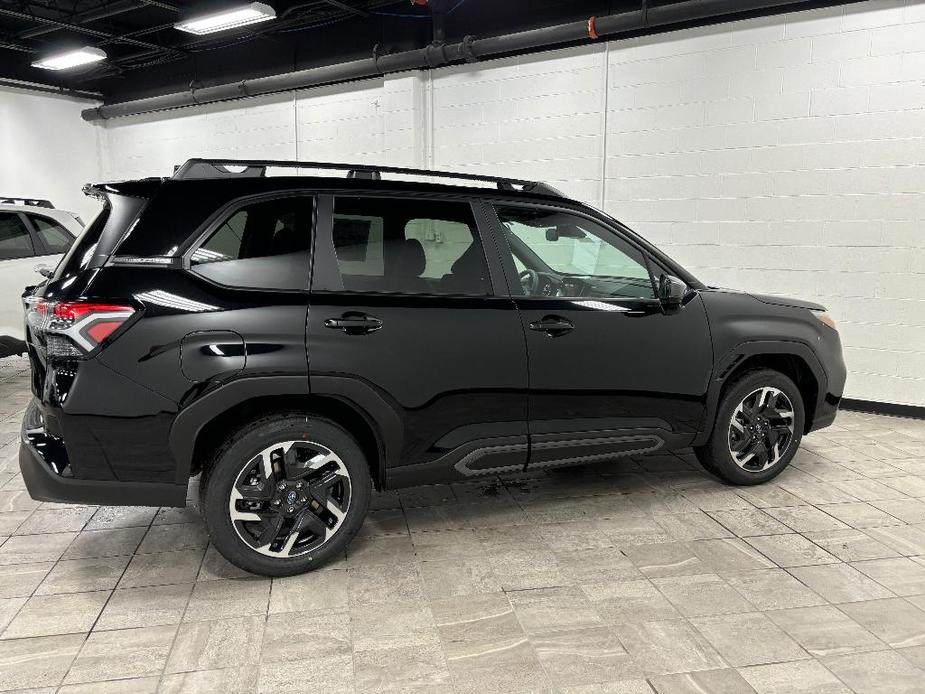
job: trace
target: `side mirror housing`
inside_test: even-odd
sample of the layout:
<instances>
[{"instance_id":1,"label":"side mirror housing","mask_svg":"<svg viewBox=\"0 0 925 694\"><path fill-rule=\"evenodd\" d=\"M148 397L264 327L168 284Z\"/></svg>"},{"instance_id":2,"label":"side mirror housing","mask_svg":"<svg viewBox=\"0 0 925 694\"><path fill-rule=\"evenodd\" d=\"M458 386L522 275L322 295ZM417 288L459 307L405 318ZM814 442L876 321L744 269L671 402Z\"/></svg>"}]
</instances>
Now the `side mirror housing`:
<instances>
[{"instance_id":1,"label":"side mirror housing","mask_svg":"<svg viewBox=\"0 0 925 694\"><path fill-rule=\"evenodd\" d=\"M676 277L666 274L662 274L659 279L658 288L658 298L663 307L671 309L680 307L687 291L687 286L683 281Z\"/></svg>"},{"instance_id":2,"label":"side mirror housing","mask_svg":"<svg viewBox=\"0 0 925 694\"><path fill-rule=\"evenodd\" d=\"M54 269L44 264L39 264L34 267L34 271L46 278L50 278L54 273Z\"/></svg>"}]
</instances>

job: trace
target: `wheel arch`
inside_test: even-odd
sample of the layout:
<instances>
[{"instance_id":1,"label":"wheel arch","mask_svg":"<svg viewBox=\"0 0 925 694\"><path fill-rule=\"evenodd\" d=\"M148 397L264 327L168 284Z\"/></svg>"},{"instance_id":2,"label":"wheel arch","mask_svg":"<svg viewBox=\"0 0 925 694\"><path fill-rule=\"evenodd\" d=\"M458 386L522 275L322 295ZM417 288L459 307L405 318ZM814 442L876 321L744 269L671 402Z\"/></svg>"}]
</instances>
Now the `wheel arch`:
<instances>
[{"instance_id":1,"label":"wheel arch","mask_svg":"<svg viewBox=\"0 0 925 694\"><path fill-rule=\"evenodd\" d=\"M797 386L803 399L805 412L804 433L812 431L816 412L824 395L827 381L825 371L808 345L800 342L774 341L762 341L741 343L719 361L714 369L707 398L707 412L702 432L696 438L694 445L702 445L708 439L720 400L731 384L745 372L761 368L768 368L787 375Z\"/></svg>"},{"instance_id":2,"label":"wheel arch","mask_svg":"<svg viewBox=\"0 0 925 694\"><path fill-rule=\"evenodd\" d=\"M384 481L384 465L386 454L385 438L373 417L363 408L356 403L333 394L315 394L306 392L304 378L269 377L240 380L222 387L183 410L178 416L170 432L170 448L177 462L177 481L185 483L188 478L198 473L229 434L242 424L274 412L305 412L329 419L347 430L357 441L367 459L373 484L380 489Z\"/></svg>"}]
</instances>

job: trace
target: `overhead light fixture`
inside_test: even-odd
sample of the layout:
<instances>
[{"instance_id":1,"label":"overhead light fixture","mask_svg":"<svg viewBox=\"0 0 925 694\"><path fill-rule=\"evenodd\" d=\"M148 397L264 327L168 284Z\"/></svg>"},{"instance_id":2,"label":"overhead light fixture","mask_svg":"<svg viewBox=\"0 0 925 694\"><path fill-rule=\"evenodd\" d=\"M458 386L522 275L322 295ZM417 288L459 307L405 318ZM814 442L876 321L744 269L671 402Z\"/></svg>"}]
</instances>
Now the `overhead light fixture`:
<instances>
[{"instance_id":1,"label":"overhead light fixture","mask_svg":"<svg viewBox=\"0 0 925 694\"><path fill-rule=\"evenodd\" d=\"M195 17L173 24L176 29L197 35L203 35L222 31L274 19L277 17L274 9L268 5L260 2L253 2L246 5L232 7L222 11Z\"/></svg>"},{"instance_id":2,"label":"overhead light fixture","mask_svg":"<svg viewBox=\"0 0 925 694\"><path fill-rule=\"evenodd\" d=\"M103 60L107 57L105 52L99 48L91 47L85 47L56 54L43 58L32 63L33 67L52 70L62 70L96 62Z\"/></svg>"}]
</instances>

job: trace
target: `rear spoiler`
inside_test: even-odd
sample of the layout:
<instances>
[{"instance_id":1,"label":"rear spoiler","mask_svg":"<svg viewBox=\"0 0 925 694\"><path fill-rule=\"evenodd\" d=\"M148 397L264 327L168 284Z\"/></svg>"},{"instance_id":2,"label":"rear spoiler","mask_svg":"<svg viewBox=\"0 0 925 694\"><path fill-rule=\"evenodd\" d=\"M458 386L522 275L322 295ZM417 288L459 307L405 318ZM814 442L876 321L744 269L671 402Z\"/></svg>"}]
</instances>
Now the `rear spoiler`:
<instances>
[{"instance_id":1,"label":"rear spoiler","mask_svg":"<svg viewBox=\"0 0 925 694\"><path fill-rule=\"evenodd\" d=\"M34 198L27 198L11 196L0 196L0 204L17 205L37 207L49 209L54 209L54 205L49 200Z\"/></svg>"},{"instance_id":2,"label":"rear spoiler","mask_svg":"<svg viewBox=\"0 0 925 694\"><path fill-rule=\"evenodd\" d=\"M104 200L108 194L122 195L132 197L151 198L166 178L147 178L143 179L119 182L87 183L82 187L82 191L86 196Z\"/></svg>"}]
</instances>

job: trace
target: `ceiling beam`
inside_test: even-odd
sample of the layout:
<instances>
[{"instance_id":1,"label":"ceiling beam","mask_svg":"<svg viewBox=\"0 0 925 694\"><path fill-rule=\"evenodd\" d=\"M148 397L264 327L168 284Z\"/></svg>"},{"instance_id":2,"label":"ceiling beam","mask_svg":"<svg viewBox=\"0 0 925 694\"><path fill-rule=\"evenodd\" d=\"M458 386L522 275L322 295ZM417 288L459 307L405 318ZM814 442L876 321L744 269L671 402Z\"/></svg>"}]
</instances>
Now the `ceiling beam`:
<instances>
[{"instance_id":1,"label":"ceiling beam","mask_svg":"<svg viewBox=\"0 0 925 694\"><path fill-rule=\"evenodd\" d=\"M367 17L371 16L371 13L365 10L351 6L339 0L322 0L324 3L358 16Z\"/></svg>"},{"instance_id":2,"label":"ceiling beam","mask_svg":"<svg viewBox=\"0 0 925 694\"><path fill-rule=\"evenodd\" d=\"M177 8L167 4L148 0L124 0L116 2L102 8L73 15L69 21L75 25L84 25L139 9L149 6L155 6L177 12ZM23 31L17 34L17 38L24 39L34 38L61 30L64 27L46 25Z\"/></svg>"}]
</instances>

